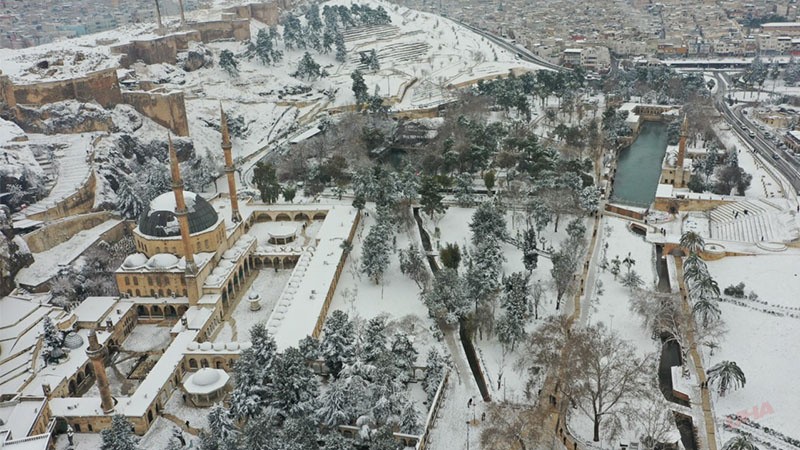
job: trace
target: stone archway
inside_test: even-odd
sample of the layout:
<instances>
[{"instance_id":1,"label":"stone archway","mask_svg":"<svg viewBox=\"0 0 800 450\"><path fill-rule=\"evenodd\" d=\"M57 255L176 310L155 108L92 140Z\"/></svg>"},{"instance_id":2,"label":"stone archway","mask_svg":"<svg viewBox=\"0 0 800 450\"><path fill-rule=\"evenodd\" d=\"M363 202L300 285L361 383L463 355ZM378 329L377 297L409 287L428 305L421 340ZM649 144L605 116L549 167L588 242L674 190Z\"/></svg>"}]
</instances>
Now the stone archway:
<instances>
[{"instance_id":1,"label":"stone archway","mask_svg":"<svg viewBox=\"0 0 800 450\"><path fill-rule=\"evenodd\" d=\"M170 318L174 318L177 316L177 312L175 308L171 305L167 305L165 308L165 316Z\"/></svg>"},{"instance_id":2,"label":"stone archway","mask_svg":"<svg viewBox=\"0 0 800 450\"><path fill-rule=\"evenodd\" d=\"M313 220L324 220L326 217L326 213L322 212L318 212L313 216Z\"/></svg>"},{"instance_id":3,"label":"stone archway","mask_svg":"<svg viewBox=\"0 0 800 450\"><path fill-rule=\"evenodd\" d=\"M290 221L293 219L286 213L281 213L276 216L275 221Z\"/></svg>"}]
</instances>

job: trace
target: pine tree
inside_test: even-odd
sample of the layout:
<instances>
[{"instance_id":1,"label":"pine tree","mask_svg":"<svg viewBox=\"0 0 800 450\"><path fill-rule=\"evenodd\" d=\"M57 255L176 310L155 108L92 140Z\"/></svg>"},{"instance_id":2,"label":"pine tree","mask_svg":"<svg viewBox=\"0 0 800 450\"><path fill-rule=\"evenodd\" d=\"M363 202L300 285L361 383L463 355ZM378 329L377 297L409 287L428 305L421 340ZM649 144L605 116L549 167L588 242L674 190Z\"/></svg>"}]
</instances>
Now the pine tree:
<instances>
[{"instance_id":1,"label":"pine tree","mask_svg":"<svg viewBox=\"0 0 800 450\"><path fill-rule=\"evenodd\" d=\"M283 25L284 26L283 37L286 47L290 49L305 49L306 47L302 31L302 26L298 18L290 13L285 17Z\"/></svg>"},{"instance_id":2,"label":"pine tree","mask_svg":"<svg viewBox=\"0 0 800 450\"><path fill-rule=\"evenodd\" d=\"M400 418L399 431L402 433L415 435L420 433L421 429L419 413L412 402L406 401L400 413Z\"/></svg>"},{"instance_id":3,"label":"pine tree","mask_svg":"<svg viewBox=\"0 0 800 450\"><path fill-rule=\"evenodd\" d=\"M488 237L480 242L471 256L467 270L466 278L469 295L475 301L476 313L479 302L491 302L500 286L500 277L502 266L505 258L498 242L491 237Z\"/></svg>"},{"instance_id":4,"label":"pine tree","mask_svg":"<svg viewBox=\"0 0 800 450\"><path fill-rule=\"evenodd\" d=\"M48 353L52 353L53 351L62 347L63 341L61 332L57 330L50 316L45 316L43 323L43 334L45 347Z\"/></svg>"},{"instance_id":5,"label":"pine tree","mask_svg":"<svg viewBox=\"0 0 800 450\"><path fill-rule=\"evenodd\" d=\"M472 241L476 248L479 244L487 239L492 239L497 241L501 241L507 237L506 223L503 210L498 205L493 202L483 202L478 207L473 214L472 219L469 225L472 232Z\"/></svg>"},{"instance_id":6,"label":"pine tree","mask_svg":"<svg viewBox=\"0 0 800 450\"><path fill-rule=\"evenodd\" d=\"M436 273L435 279L431 289L423 292L423 299L429 311L430 315L436 319L443 320L447 323L453 324L468 314L470 310L470 302L467 296L464 283L455 270L450 268L444 268Z\"/></svg>"},{"instance_id":7,"label":"pine tree","mask_svg":"<svg viewBox=\"0 0 800 450\"><path fill-rule=\"evenodd\" d=\"M456 176L456 201L459 206L464 207L472 206L474 202L473 195L474 195L473 188L473 178L471 174L465 172Z\"/></svg>"},{"instance_id":8,"label":"pine tree","mask_svg":"<svg viewBox=\"0 0 800 450\"><path fill-rule=\"evenodd\" d=\"M391 346L391 351L394 356L395 366L398 370L398 379L405 384L409 381L414 365L415 366L418 353L406 334L402 333L397 333L394 337Z\"/></svg>"},{"instance_id":9,"label":"pine tree","mask_svg":"<svg viewBox=\"0 0 800 450\"><path fill-rule=\"evenodd\" d=\"M255 54L263 64L271 64L274 50L272 40L267 30L262 28L258 31L255 46Z\"/></svg>"},{"instance_id":10,"label":"pine tree","mask_svg":"<svg viewBox=\"0 0 800 450\"><path fill-rule=\"evenodd\" d=\"M333 376L337 378L344 365L348 363L353 359L355 350L355 332L354 327L347 314L339 310L332 312L326 321L323 330L323 338L321 342L320 349L321 354L324 359L327 366Z\"/></svg>"},{"instance_id":11,"label":"pine tree","mask_svg":"<svg viewBox=\"0 0 800 450\"><path fill-rule=\"evenodd\" d=\"M318 424L310 417L304 417L292 418L284 422L280 435L278 450L319 450L319 433Z\"/></svg>"},{"instance_id":12,"label":"pine tree","mask_svg":"<svg viewBox=\"0 0 800 450\"><path fill-rule=\"evenodd\" d=\"M345 437L341 434L337 432L332 432L325 436L325 445L322 450L354 450L354 443L352 440Z\"/></svg>"},{"instance_id":13,"label":"pine tree","mask_svg":"<svg viewBox=\"0 0 800 450\"><path fill-rule=\"evenodd\" d=\"M306 360L297 348L290 347L276 357L272 364L270 376L271 381L267 387L270 399L268 406L271 414L275 414L283 419L291 417L295 418L304 417L312 413L316 408L315 401L318 390L318 382L316 377L306 364Z\"/></svg>"},{"instance_id":14,"label":"pine tree","mask_svg":"<svg viewBox=\"0 0 800 450\"><path fill-rule=\"evenodd\" d=\"M262 202L270 204L277 201L282 190L278 180L275 168L271 163L266 163L262 161L257 163L254 169L253 176L253 181L260 192Z\"/></svg>"},{"instance_id":15,"label":"pine tree","mask_svg":"<svg viewBox=\"0 0 800 450\"><path fill-rule=\"evenodd\" d=\"M101 431L102 444L101 445L101 450L139 450L138 439L133 433L133 426L123 415L113 415L110 427Z\"/></svg>"},{"instance_id":16,"label":"pine tree","mask_svg":"<svg viewBox=\"0 0 800 450\"><path fill-rule=\"evenodd\" d=\"M371 438L369 449L372 450L398 450L402 447L395 439L389 426L385 425L377 429Z\"/></svg>"},{"instance_id":17,"label":"pine tree","mask_svg":"<svg viewBox=\"0 0 800 450\"><path fill-rule=\"evenodd\" d=\"M320 16L320 12L318 4L312 3L307 11L305 16L307 21L308 26L314 31L318 31L322 29L323 25Z\"/></svg>"},{"instance_id":18,"label":"pine tree","mask_svg":"<svg viewBox=\"0 0 800 450\"><path fill-rule=\"evenodd\" d=\"M389 226L383 220L379 220L376 224L371 227L369 232L364 240L362 250L361 271L371 278L376 284L380 283L384 273L388 266L390 261L389 257L391 250L391 243Z\"/></svg>"},{"instance_id":19,"label":"pine tree","mask_svg":"<svg viewBox=\"0 0 800 450\"><path fill-rule=\"evenodd\" d=\"M444 197L441 192L443 187L436 176L423 176L419 190L420 202L423 212L429 215L429 217L433 218L435 214L442 214L447 210L447 206L443 203Z\"/></svg>"},{"instance_id":20,"label":"pine tree","mask_svg":"<svg viewBox=\"0 0 800 450\"><path fill-rule=\"evenodd\" d=\"M336 380L331 383L326 391L322 394L316 414L317 418L323 426L334 429L340 425L350 425L353 419L351 401L347 395L345 380Z\"/></svg>"},{"instance_id":21,"label":"pine tree","mask_svg":"<svg viewBox=\"0 0 800 450\"><path fill-rule=\"evenodd\" d=\"M318 340L310 336L307 336L298 343L298 348L303 356L308 360L316 360L320 356L319 349L320 344Z\"/></svg>"},{"instance_id":22,"label":"pine tree","mask_svg":"<svg viewBox=\"0 0 800 450\"><path fill-rule=\"evenodd\" d=\"M323 33L322 38L321 45L323 53L330 53L333 47L335 40L335 30L331 29L330 27L326 27Z\"/></svg>"},{"instance_id":23,"label":"pine tree","mask_svg":"<svg viewBox=\"0 0 800 450\"><path fill-rule=\"evenodd\" d=\"M388 351L388 338L386 335L386 316L380 315L369 320L364 331L362 354L363 361L367 363L373 363L382 355Z\"/></svg>"},{"instance_id":24,"label":"pine tree","mask_svg":"<svg viewBox=\"0 0 800 450\"><path fill-rule=\"evenodd\" d=\"M521 248L523 255L523 263L529 274L538 267L538 259L537 238L536 231L532 226L524 230Z\"/></svg>"},{"instance_id":25,"label":"pine tree","mask_svg":"<svg viewBox=\"0 0 800 450\"><path fill-rule=\"evenodd\" d=\"M234 77L238 75L239 71L238 63L234 54L229 50L222 50L221 54L220 52L219 63L220 67L227 72L230 76Z\"/></svg>"},{"instance_id":26,"label":"pine tree","mask_svg":"<svg viewBox=\"0 0 800 450\"><path fill-rule=\"evenodd\" d=\"M442 264L445 268L449 268L457 271L461 260L461 252L460 248L457 244L453 243L446 243L440 251L440 259Z\"/></svg>"},{"instance_id":27,"label":"pine tree","mask_svg":"<svg viewBox=\"0 0 800 450\"><path fill-rule=\"evenodd\" d=\"M426 363L426 368L422 383L423 389L426 393L429 404L433 399L445 374L448 364L445 358L437 347L432 347L427 354Z\"/></svg>"},{"instance_id":28,"label":"pine tree","mask_svg":"<svg viewBox=\"0 0 800 450\"><path fill-rule=\"evenodd\" d=\"M203 442L203 450L230 450L235 449L239 433L229 413L220 403L212 407L208 415L208 424L207 435ZM206 448L206 443L215 445L211 448Z\"/></svg>"},{"instance_id":29,"label":"pine tree","mask_svg":"<svg viewBox=\"0 0 800 450\"><path fill-rule=\"evenodd\" d=\"M375 49L367 51L360 54L360 62L365 66L368 71L375 72L380 70L380 62Z\"/></svg>"},{"instance_id":30,"label":"pine tree","mask_svg":"<svg viewBox=\"0 0 800 450\"><path fill-rule=\"evenodd\" d=\"M592 185L586 187L581 191L579 200L581 208L588 213L593 213L597 211L599 206L600 196L600 192L598 188Z\"/></svg>"},{"instance_id":31,"label":"pine tree","mask_svg":"<svg viewBox=\"0 0 800 450\"><path fill-rule=\"evenodd\" d=\"M306 52L299 63L297 70L293 75L298 78L304 79L308 81L312 81L325 76L324 70L321 70L321 66L314 60L310 53Z\"/></svg>"},{"instance_id":32,"label":"pine tree","mask_svg":"<svg viewBox=\"0 0 800 450\"><path fill-rule=\"evenodd\" d=\"M341 32L337 30L334 36L334 41L336 52L335 58L337 62L342 62L342 63L346 61L347 51L345 44L344 37Z\"/></svg>"},{"instance_id":33,"label":"pine tree","mask_svg":"<svg viewBox=\"0 0 800 450\"><path fill-rule=\"evenodd\" d=\"M352 90L354 94L357 104L361 105L365 103L368 97L368 89L366 84L364 80L362 72L358 69L357 69L351 73L352 85Z\"/></svg>"}]
</instances>

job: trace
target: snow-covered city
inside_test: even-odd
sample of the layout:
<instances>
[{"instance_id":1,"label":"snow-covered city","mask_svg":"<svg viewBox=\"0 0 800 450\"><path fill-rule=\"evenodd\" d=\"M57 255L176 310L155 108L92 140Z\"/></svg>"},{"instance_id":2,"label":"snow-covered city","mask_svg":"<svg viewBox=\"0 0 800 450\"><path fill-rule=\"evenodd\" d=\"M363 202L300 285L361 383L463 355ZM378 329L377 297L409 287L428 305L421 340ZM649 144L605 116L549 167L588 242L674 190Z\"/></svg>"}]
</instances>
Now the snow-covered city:
<instances>
[{"instance_id":1,"label":"snow-covered city","mask_svg":"<svg viewBox=\"0 0 800 450\"><path fill-rule=\"evenodd\" d=\"M800 389L790 381L800 369L800 303L792 293L800 290L800 66L800 12L793 0L682 2L554 0L550 2L421 0L153 0L123 5L119 0L41 1L35 6L0 1L0 448L11 450L532 450L800 450Z\"/></svg>"}]
</instances>

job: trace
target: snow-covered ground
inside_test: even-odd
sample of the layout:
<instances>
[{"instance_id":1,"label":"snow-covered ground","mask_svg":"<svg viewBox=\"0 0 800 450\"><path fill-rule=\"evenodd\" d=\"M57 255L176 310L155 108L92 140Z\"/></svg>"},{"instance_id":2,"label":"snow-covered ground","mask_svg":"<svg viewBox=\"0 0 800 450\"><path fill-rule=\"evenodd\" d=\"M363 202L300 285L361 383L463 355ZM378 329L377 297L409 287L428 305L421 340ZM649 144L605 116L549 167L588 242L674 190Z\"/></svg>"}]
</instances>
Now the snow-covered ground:
<instances>
[{"instance_id":1,"label":"snow-covered ground","mask_svg":"<svg viewBox=\"0 0 800 450\"><path fill-rule=\"evenodd\" d=\"M790 380L790 374L800 372L800 360L792 356L800 330L800 302L795 294L800 288L800 255L794 253L786 255L768 255L733 257L708 262L709 271L722 288L744 282L746 292L755 291L759 301L769 305L745 300L743 305L721 302L722 318L728 329L721 346L710 355L707 350L704 358L707 369L724 360L735 361L745 374L747 382L744 388L731 392L722 397L713 394L716 417L720 430L727 414L737 414L796 439L800 439L797 419L800 415L800 398L797 394L797 387ZM720 438L723 442L736 434L723 430ZM740 425L742 431L753 432L748 426ZM777 448L792 448L785 444Z\"/></svg>"},{"instance_id":2,"label":"snow-covered ground","mask_svg":"<svg viewBox=\"0 0 800 450\"><path fill-rule=\"evenodd\" d=\"M160 351L167 347L171 341L170 330L170 326L163 326L156 324L138 324L131 332L122 345L123 350L131 352L141 352Z\"/></svg>"},{"instance_id":3,"label":"snow-covered ground","mask_svg":"<svg viewBox=\"0 0 800 450\"><path fill-rule=\"evenodd\" d=\"M109 220L93 228L79 232L68 240L44 252L34 254L34 263L30 266L22 269L17 275L16 279L17 283L33 286L37 286L46 281L57 274L60 266L74 261L93 244L98 240L100 235L119 224L120 220Z\"/></svg>"}]
</instances>

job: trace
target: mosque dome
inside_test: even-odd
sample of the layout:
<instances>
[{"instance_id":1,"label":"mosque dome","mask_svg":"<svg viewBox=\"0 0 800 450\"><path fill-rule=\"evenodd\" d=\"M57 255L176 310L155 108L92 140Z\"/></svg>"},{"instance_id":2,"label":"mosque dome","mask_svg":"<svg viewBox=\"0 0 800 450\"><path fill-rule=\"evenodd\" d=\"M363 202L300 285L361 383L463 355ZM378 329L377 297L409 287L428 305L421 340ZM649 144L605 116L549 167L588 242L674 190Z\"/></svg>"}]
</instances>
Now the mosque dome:
<instances>
[{"instance_id":1,"label":"mosque dome","mask_svg":"<svg viewBox=\"0 0 800 450\"><path fill-rule=\"evenodd\" d=\"M138 228L141 233L153 237L167 237L180 236L179 223L175 214L176 204L173 192L165 192L151 201L148 208L139 219ZM191 192L184 192L184 196L188 213L189 230L191 234L204 231L212 227L218 220L217 211L201 196Z\"/></svg>"}]
</instances>

